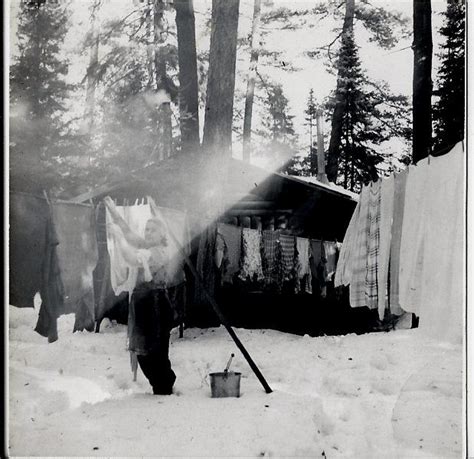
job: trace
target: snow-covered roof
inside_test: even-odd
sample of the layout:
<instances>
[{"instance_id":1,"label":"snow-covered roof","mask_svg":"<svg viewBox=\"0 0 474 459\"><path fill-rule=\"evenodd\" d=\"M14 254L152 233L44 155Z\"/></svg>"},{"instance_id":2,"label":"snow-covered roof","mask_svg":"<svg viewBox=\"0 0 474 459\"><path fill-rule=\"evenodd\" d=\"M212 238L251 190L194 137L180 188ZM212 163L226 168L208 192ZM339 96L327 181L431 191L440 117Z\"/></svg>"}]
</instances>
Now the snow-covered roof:
<instances>
[{"instance_id":1,"label":"snow-covered roof","mask_svg":"<svg viewBox=\"0 0 474 459\"><path fill-rule=\"evenodd\" d=\"M331 182L325 183L319 180L315 177L306 176L286 175L292 179L303 182L312 184L322 188L336 192L347 196L351 198L357 202L359 198L359 194L350 191L346 189Z\"/></svg>"}]
</instances>

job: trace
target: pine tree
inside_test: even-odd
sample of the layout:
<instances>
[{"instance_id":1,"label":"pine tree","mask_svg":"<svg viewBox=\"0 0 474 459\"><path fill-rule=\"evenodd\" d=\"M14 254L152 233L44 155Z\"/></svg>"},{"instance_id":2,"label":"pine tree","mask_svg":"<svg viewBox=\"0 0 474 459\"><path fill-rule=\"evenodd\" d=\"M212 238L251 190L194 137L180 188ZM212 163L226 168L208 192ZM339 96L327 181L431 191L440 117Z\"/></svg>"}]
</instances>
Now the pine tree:
<instances>
[{"instance_id":1,"label":"pine tree","mask_svg":"<svg viewBox=\"0 0 474 459\"><path fill-rule=\"evenodd\" d=\"M338 86L333 96L328 102L326 107L329 113L333 113L336 103L340 104L342 109L340 146L338 152L339 159L336 177L336 182L353 191L359 190L362 183L377 179L379 174L377 167L385 158L376 152L375 147L393 136L406 137L410 134L407 126L408 118L407 114L408 106L406 97L389 95L388 88L371 83L362 69L353 33L349 33L343 38L339 54L337 66L340 77Z\"/></svg>"},{"instance_id":2,"label":"pine tree","mask_svg":"<svg viewBox=\"0 0 474 459\"><path fill-rule=\"evenodd\" d=\"M433 108L434 134L434 151L443 149L451 146L464 138L465 79L465 2L461 0L449 0L445 16L445 24L440 30L440 34L445 38L445 42L442 46L441 65L438 74L438 87L434 94L438 99Z\"/></svg>"},{"instance_id":3,"label":"pine tree","mask_svg":"<svg viewBox=\"0 0 474 459\"><path fill-rule=\"evenodd\" d=\"M37 183L44 180L43 187L51 186L50 178L46 179L43 175L51 164L51 159L62 154L68 139L67 123L64 116L67 110L65 104L72 86L66 82L65 77L68 71L68 61L62 54L62 47L68 28L68 10L66 4L50 2L22 2L19 9L18 20L18 55L14 58L10 71L10 165L12 176L23 176Z\"/></svg>"},{"instance_id":4,"label":"pine tree","mask_svg":"<svg viewBox=\"0 0 474 459\"><path fill-rule=\"evenodd\" d=\"M311 175L316 175L317 171L317 150L315 147L315 142L316 134L315 130L316 124L317 107L314 98L314 93L313 89L311 89L308 96L307 107L305 111L305 120L308 127L309 139L309 157L310 171Z\"/></svg>"}]
</instances>

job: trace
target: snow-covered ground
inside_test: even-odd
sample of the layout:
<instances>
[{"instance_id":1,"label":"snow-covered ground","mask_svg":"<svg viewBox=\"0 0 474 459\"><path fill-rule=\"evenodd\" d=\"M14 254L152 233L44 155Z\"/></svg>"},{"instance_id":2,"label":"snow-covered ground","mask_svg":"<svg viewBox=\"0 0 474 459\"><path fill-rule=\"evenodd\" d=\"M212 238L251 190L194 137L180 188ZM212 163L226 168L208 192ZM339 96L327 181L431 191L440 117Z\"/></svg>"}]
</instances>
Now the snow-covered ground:
<instances>
[{"instance_id":1,"label":"snow-covered ground","mask_svg":"<svg viewBox=\"0 0 474 459\"><path fill-rule=\"evenodd\" d=\"M105 321L101 333L71 333L74 317L70 315L59 318L59 341L50 344L33 330L37 316L36 310L9 308L9 450L11 456L59 456L292 457L351 457L362 458L461 457L463 453L463 365L462 348L438 343L425 339L418 330L403 330L386 333L309 338L268 330L236 329L237 333L274 391L267 394L223 327L215 329L187 329L182 340L175 329L171 339L170 355L177 378L174 395L155 397L139 369L137 382L133 381L126 344L126 327ZM223 370L232 351L236 354L230 370L242 372L241 398L211 398L208 373Z\"/></svg>"}]
</instances>

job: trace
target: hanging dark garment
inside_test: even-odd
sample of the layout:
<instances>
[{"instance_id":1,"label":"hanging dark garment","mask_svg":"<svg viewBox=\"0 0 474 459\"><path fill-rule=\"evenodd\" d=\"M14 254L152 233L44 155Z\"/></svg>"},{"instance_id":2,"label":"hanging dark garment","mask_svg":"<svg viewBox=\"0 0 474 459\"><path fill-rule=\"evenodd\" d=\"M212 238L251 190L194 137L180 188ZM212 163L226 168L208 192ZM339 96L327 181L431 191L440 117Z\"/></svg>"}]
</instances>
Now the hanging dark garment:
<instances>
[{"instance_id":1,"label":"hanging dark garment","mask_svg":"<svg viewBox=\"0 0 474 459\"><path fill-rule=\"evenodd\" d=\"M64 311L64 289L61 276L57 251L57 247L59 243L52 216L52 211L48 208L48 221L46 231L45 246L45 250L42 268L42 283L40 293L42 301L35 331L47 338L50 343L58 340L57 319Z\"/></svg>"},{"instance_id":2,"label":"hanging dark garment","mask_svg":"<svg viewBox=\"0 0 474 459\"><path fill-rule=\"evenodd\" d=\"M218 239L217 244L222 247L223 253L223 258L221 266L222 278L222 282L232 283L235 275L237 274L240 268L240 264L242 248L242 228L236 226L223 223L219 223L217 227L217 235Z\"/></svg>"},{"instance_id":3,"label":"hanging dark garment","mask_svg":"<svg viewBox=\"0 0 474 459\"><path fill-rule=\"evenodd\" d=\"M43 277L42 272L47 240L46 234L49 213L48 204L44 198L22 193L10 193L9 220L10 227L9 232L9 304L19 307L34 307L34 295L41 290Z\"/></svg>"},{"instance_id":4,"label":"hanging dark garment","mask_svg":"<svg viewBox=\"0 0 474 459\"><path fill-rule=\"evenodd\" d=\"M74 331L80 331L84 330L93 331L95 321L93 279L92 274L98 260L94 207L86 205L56 202L52 204L55 227L58 235L59 244L57 251L61 276L64 287L64 304L66 313L76 313Z\"/></svg>"},{"instance_id":5,"label":"hanging dark garment","mask_svg":"<svg viewBox=\"0 0 474 459\"><path fill-rule=\"evenodd\" d=\"M197 305L208 305L207 297L204 292L205 289L210 296L214 297L215 293L217 277L215 258L216 236L217 229L215 223L206 227L201 234L198 251L196 267L197 271L201 277L202 283L197 283L194 293L194 300Z\"/></svg>"}]
</instances>

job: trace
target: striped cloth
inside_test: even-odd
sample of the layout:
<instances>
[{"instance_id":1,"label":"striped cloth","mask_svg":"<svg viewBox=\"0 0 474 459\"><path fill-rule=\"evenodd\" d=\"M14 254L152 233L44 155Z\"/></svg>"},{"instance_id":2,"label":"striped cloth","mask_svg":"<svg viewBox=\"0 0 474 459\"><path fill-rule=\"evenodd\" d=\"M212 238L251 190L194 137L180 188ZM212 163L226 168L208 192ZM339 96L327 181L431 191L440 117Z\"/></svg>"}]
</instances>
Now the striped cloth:
<instances>
[{"instance_id":1,"label":"striped cloth","mask_svg":"<svg viewBox=\"0 0 474 459\"><path fill-rule=\"evenodd\" d=\"M390 252L390 247L392 232L393 206L394 204L394 177L392 173L389 177L382 180L381 187L380 218L380 255L378 281L378 311L380 320L384 320L385 311L387 304L387 287Z\"/></svg>"},{"instance_id":2,"label":"striped cloth","mask_svg":"<svg viewBox=\"0 0 474 459\"><path fill-rule=\"evenodd\" d=\"M310 256L311 253L310 242L307 238L296 237L297 263L297 279L298 277L297 287L300 292L308 293L311 294L312 292L311 281Z\"/></svg>"},{"instance_id":3,"label":"striped cloth","mask_svg":"<svg viewBox=\"0 0 474 459\"><path fill-rule=\"evenodd\" d=\"M369 229L367 241L367 272L365 286L366 305L371 309L378 309L378 285L380 242L380 224L381 208L380 204L381 200L381 180L372 183L370 187L368 216L369 224Z\"/></svg>"},{"instance_id":4,"label":"striped cloth","mask_svg":"<svg viewBox=\"0 0 474 459\"><path fill-rule=\"evenodd\" d=\"M291 235L280 234L281 252L282 281L293 280L295 276L295 237Z\"/></svg>"},{"instance_id":5,"label":"striped cloth","mask_svg":"<svg viewBox=\"0 0 474 459\"><path fill-rule=\"evenodd\" d=\"M367 261L367 246L369 230L369 204L370 190L369 186L364 186L361 191L359 204L360 204L359 214L356 227L358 232L354 235L353 251L348 261L350 264L349 270L350 274L350 303L351 307L361 307L366 306L366 300L365 293L366 289Z\"/></svg>"},{"instance_id":6,"label":"striped cloth","mask_svg":"<svg viewBox=\"0 0 474 459\"><path fill-rule=\"evenodd\" d=\"M276 231L264 230L263 233L263 259L262 257L263 270L265 278L265 284L267 285L280 284L280 260L281 256L280 249L280 239L279 241L280 232Z\"/></svg>"}]
</instances>

